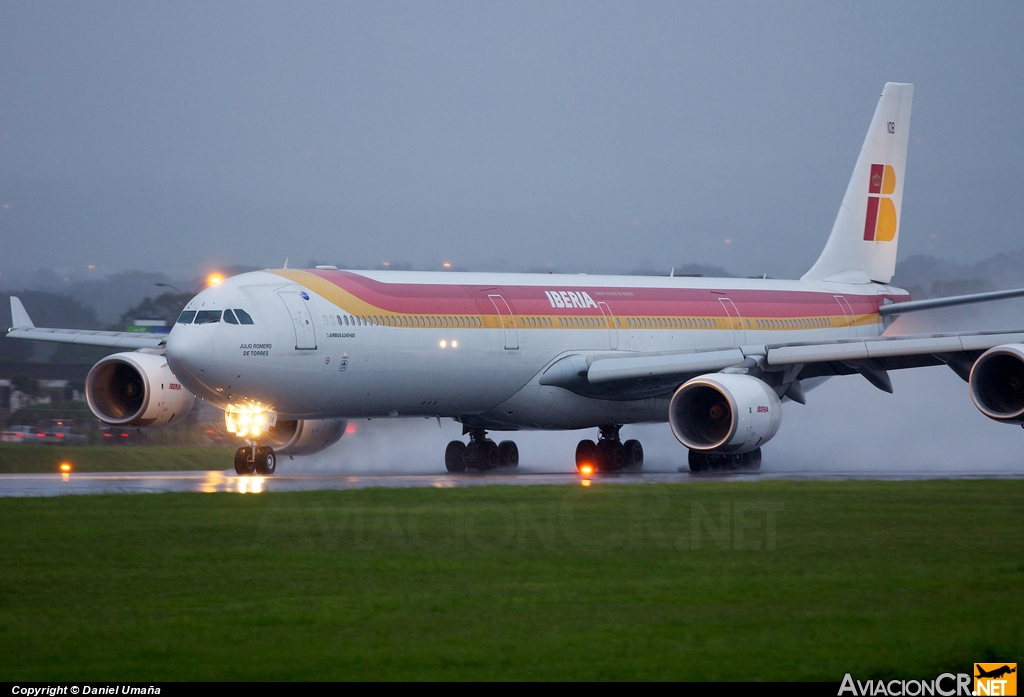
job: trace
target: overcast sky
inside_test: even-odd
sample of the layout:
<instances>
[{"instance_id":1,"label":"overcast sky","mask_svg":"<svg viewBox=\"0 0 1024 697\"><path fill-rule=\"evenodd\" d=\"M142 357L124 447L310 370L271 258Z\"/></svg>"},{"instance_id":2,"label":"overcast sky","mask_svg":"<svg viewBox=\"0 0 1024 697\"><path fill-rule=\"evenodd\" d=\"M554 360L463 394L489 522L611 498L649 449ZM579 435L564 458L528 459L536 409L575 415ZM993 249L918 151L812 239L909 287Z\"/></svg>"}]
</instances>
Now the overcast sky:
<instances>
[{"instance_id":1,"label":"overcast sky","mask_svg":"<svg viewBox=\"0 0 1024 697\"><path fill-rule=\"evenodd\" d=\"M926 253L965 262L1024 245L1021 214L1024 177L1024 10L1023 3L790 3L322 2L12 2L0 1L0 276L4 281L43 266L81 277L132 268L190 274L220 264L279 265L285 260L366 266L388 261L431 267L447 261L462 267L625 271L693 263L717 264L737 273L796 277L814 262L827 237L882 86L887 80L916 83L899 256Z\"/></svg>"}]
</instances>

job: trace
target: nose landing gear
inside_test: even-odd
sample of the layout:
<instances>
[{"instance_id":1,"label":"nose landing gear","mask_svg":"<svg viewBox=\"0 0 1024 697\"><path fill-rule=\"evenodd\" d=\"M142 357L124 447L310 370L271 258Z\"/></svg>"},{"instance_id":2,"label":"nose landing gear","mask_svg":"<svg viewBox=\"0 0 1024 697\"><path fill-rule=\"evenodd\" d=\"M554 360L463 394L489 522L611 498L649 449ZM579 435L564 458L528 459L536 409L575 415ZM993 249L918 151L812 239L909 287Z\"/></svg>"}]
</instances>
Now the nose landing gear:
<instances>
[{"instance_id":1,"label":"nose landing gear","mask_svg":"<svg viewBox=\"0 0 1024 697\"><path fill-rule=\"evenodd\" d=\"M451 441L446 448L445 457L446 469L450 472L459 473L471 469L483 471L500 467L505 468L514 468L518 466L519 460L518 448L515 442L507 440L499 444L488 438L485 430L481 429L469 429L470 441L468 445L459 440Z\"/></svg>"},{"instance_id":2,"label":"nose landing gear","mask_svg":"<svg viewBox=\"0 0 1024 697\"><path fill-rule=\"evenodd\" d=\"M632 439L622 443L619 437L620 424L600 427L600 437L598 441L584 440L580 441L576 450L576 467L582 473L589 467L591 472L638 471L642 468L644 455L642 445L638 440Z\"/></svg>"},{"instance_id":3,"label":"nose landing gear","mask_svg":"<svg viewBox=\"0 0 1024 697\"><path fill-rule=\"evenodd\" d=\"M234 456L234 467L237 474L243 476L258 474L264 476L274 475L276 468L276 455L271 447L254 445L255 446L239 447Z\"/></svg>"}]
</instances>

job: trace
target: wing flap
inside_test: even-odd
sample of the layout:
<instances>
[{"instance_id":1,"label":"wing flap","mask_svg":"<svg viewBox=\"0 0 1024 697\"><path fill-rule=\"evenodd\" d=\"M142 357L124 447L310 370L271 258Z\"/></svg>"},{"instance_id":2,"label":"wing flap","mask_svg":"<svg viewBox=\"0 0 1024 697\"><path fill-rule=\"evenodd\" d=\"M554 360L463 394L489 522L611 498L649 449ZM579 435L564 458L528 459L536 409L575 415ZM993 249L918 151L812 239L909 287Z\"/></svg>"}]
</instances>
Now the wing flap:
<instances>
[{"instance_id":1,"label":"wing flap","mask_svg":"<svg viewBox=\"0 0 1024 697\"><path fill-rule=\"evenodd\" d=\"M932 354L945 354L986 350L998 345L1024 341L1024 332L986 332L966 334L913 335L898 337L882 337L857 341L824 342L767 346L767 364L780 366L801 363L813 363L837 361L852 361Z\"/></svg>"},{"instance_id":2,"label":"wing flap","mask_svg":"<svg viewBox=\"0 0 1024 697\"><path fill-rule=\"evenodd\" d=\"M727 367L743 363L744 357L743 352L737 348L690 353L659 355L633 356L620 358L605 358L594 361L587 372L587 379L592 384L599 384L617 381L679 374L715 372Z\"/></svg>"}]
</instances>

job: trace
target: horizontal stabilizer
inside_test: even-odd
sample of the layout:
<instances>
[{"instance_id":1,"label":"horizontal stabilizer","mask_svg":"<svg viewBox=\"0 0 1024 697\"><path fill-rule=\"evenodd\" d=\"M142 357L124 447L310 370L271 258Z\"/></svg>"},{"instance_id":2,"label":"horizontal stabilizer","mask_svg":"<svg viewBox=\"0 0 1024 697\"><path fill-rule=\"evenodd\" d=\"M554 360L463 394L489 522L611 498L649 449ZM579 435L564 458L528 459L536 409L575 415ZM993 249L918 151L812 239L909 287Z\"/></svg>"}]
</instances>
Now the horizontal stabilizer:
<instances>
[{"instance_id":1,"label":"horizontal stabilizer","mask_svg":"<svg viewBox=\"0 0 1024 697\"><path fill-rule=\"evenodd\" d=\"M897 315L917 311L936 309L961 305L979 303L1019 297L1024 297L1024 289L1015 289L974 294L906 302L880 306L878 311L880 315L885 316Z\"/></svg>"}]
</instances>

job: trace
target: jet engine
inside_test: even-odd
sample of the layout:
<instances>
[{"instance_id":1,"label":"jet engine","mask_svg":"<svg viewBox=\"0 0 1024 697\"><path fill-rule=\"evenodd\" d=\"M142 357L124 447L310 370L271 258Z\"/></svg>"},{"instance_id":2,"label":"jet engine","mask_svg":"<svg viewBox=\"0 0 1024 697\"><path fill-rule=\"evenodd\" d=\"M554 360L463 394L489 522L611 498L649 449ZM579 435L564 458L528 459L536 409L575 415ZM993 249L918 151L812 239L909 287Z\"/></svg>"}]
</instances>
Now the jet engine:
<instances>
[{"instance_id":1,"label":"jet engine","mask_svg":"<svg viewBox=\"0 0 1024 697\"><path fill-rule=\"evenodd\" d=\"M113 354L101 360L90 370L85 383L86 398L91 411L103 422L113 425L160 428L179 422L190 412L196 397L181 385L171 372L164 355L136 352Z\"/></svg>"},{"instance_id":2,"label":"jet engine","mask_svg":"<svg viewBox=\"0 0 1024 697\"><path fill-rule=\"evenodd\" d=\"M272 446L278 455L308 455L320 452L340 440L346 429L347 421L342 419L310 420L286 420L278 419L276 425L269 431L264 442Z\"/></svg>"},{"instance_id":3,"label":"jet engine","mask_svg":"<svg viewBox=\"0 0 1024 697\"><path fill-rule=\"evenodd\" d=\"M1024 424L1024 344L1008 344L989 349L974 363L969 378L970 393L975 406L984 414L990 418L1004 423Z\"/></svg>"},{"instance_id":4,"label":"jet engine","mask_svg":"<svg viewBox=\"0 0 1024 697\"><path fill-rule=\"evenodd\" d=\"M773 388L762 381L749 375L720 373L704 375L690 380L677 389L670 402L669 411L669 422L674 435L686 447L695 451L739 454L755 450L772 438L780 428L782 412L780 400Z\"/></svg>"}]
</instances>

